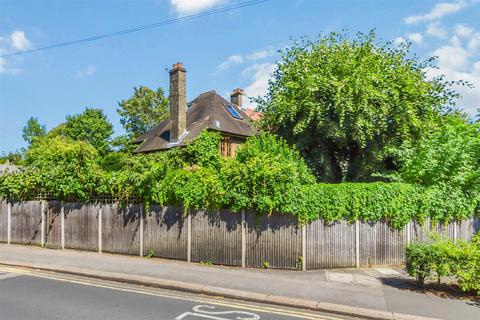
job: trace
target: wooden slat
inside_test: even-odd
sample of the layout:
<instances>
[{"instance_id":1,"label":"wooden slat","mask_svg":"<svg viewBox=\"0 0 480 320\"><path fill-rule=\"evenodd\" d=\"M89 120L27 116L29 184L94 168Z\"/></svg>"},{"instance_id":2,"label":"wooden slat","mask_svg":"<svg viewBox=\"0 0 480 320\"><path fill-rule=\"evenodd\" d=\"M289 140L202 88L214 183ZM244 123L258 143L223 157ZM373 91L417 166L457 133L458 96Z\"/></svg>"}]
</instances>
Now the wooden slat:
<instances>
[{"instance_id":1,"label":"wooden slat","mask_svg":"<svg viewBox=\"0 0 480 320\"><path fill-rule=\"evenodd\" d=\"M248 267L262 267L264 262L268 262L271 268L295 269L297 266L297 259L302 255L301 238L301 230L297 225L296 217L285 214L273 214L269 216L259 216L252 212L246 212L246 219L247 230L246 239L246 261Z\"/></svg>"},{"instance_id":2,"label":"wooden slat","mask_svg":"<svg viewBox=\"0 0 480 320\"><path fill-rule=\"evenodd\" d=\"M139 218L140 208L138 204L125 207L119 207L118 204L102 205L102 251L107 252L130 254L138 255L140 253L139 232L140 219Z\"/></svg>"},{"instance_id":3,"label":"wooden slat","mask_svg":"<svg viewBox=\"0 0 480 320\"><path fill-rule=\"evenodd\" d=\"M207 262L216 264L236 266L241 266L241 243L241 213L233 213L227 210L215 211L199 211L191 210L192 218L192 261L197 262Z\"/></svg>"},{"instance_id":4,"label":"wooden slat","mask_svg":"<svg viewBox=\"0 0 480 320\"><path fill-rule=\"evenodd\" d=\"M175 207L163 207L156 205L151 205L148 211L145 221L144 244L145 248L144 252L147 256L152 252L157 257L185 260L187 259L187 236L186 223L183 217L183 208Z\"/></svg>"},{"instance_id":5,"label":"wooden slat","mask_svg":"<svg viewBox=\"0 0 480 320\"><path fill-rule=\"evenodd\" d=\"M11 243L40 245L41 233L41 203L38 201L30 201L18 202L12 202L11 217Z\"/></svg>"},{"instance_id":6,"label":"wooden slat","mask_svg":"<svg viewBox=\"0 0 480 320\"><path fill-rule=\"evenodd\" d=\"M65 221L65 247L69 248L96 251L98 248L98 207L94 205L87 205L79 203L64 203Z\"/></svg>"},{"instance_id":7,"label":"wooden slat","mask_svg":"<svg viewBox=\"0 0 480 320\"><path fill-rule=\"evenodd\" d=\"M316 220L307 225L307 269L331 268L340 267L353 267L356 265L355 246L355 224L343 220L329 224L325 224L322 220Z\"/></svg>"}]
</instances>

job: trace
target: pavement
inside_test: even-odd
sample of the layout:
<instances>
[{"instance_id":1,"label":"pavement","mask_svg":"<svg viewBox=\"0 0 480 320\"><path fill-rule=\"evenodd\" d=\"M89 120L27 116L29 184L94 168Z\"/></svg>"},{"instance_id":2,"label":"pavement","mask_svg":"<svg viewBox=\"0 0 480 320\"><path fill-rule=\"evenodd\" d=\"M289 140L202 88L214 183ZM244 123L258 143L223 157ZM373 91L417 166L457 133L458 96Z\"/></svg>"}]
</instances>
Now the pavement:
<instances>
[{"instance_id":1,"label":"pavement","mask_svg":"<svg viewBox=\"0 0 480 320\"><path fill-rule=\"evenodd\" d=\"M480 315L480 306L471 301L458 299L446 296L441 297L428 293L415 292L411 290L412 280L406 277L401 269L385 268L326 270L299 271L251 269L203 265L163 259L148 259L131 256L68 250L53 250L30 246L5 245L0 243L0 264L34 268L78 275L84 275L100 279L113 280L196 293L232 298L335 313L372 319L419 319L423 317L442 319L478 319Z\"/></svg>"}]
</instances>

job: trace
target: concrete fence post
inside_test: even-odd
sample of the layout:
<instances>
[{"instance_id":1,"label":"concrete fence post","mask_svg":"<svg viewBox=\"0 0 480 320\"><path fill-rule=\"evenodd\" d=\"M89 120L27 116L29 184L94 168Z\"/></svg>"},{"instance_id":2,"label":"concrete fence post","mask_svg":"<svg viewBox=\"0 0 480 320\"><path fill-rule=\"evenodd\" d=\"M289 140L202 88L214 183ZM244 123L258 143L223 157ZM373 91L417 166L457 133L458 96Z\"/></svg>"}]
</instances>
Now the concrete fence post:
<instances>
[{"instance_id":1,"label":"concrete fence post","mask_svg":"<svg viewBox=\"0 0 480 320\"><path fill-rule=\"evenodd\" d=\"M11 202L7 200L7 244L10 244L11 242Z\"/></svg>"},{"instance_id":2,"label":"concrete fence post","mask_svg":"<svg viewBox=\"0 0 480 320\"><path fill-rule=\"evenodd\" d=\"M306 229L307 227L305 223L303 226L302 224L302 271L306 271L308 269L306 268L307 262L307 234Z\"/></svg>"},{"instance_id":3,"label":"concrete fence post","mask_svg":"<svg viewBox=\"0 0 480 320\"><path fill-rule=\"evenodd\" d=\"M360 225L360 223L358 219L357 219L355 223L355 246L356 264L356 268L360 268L360 248L359 238L360 229L359 231Z\"/></svg>"},{"instance_id":4,"label":"concrete fence post","mask_svg":"<svg viewBox=\"0 0 480 320\"><path fill-rule=\"evenodd\" d=\"M412 222L411 220L407 223L406 228L406 234L407 232L406 239L407 237L406 241L408 246L411 242L411 226Z\"/></svg>"},{"instance_id":5,"label":"concrete fence post","mask_svg":"<svg viewBox=\"0 0 480 320\"><path fill-rule=\"evenodd\" d=\"M144 255L144 218L143 205L141 202L139 206L140 224L140 231L139 235L140 239L139 238L140 246L140 257L143 257Z\"/></svg>"},{"instance_id":6,"label":"concrete fence post","mask_svg":"<svg viewBox=\"0 0 480 320\"><path fill-rule=\"evenodd\" d=\"M191 210L189 209L187 209L187 262L191 262L192 244L192 229L191 214Z\"/></svg>"},{"instance_id":7,"label":"concrete fence post","mask_svg":"<svg viewBox=\"0 0 480 320\"><path fill-rule=\"evenodd\" d=\"M61 248L62 250L65 249L65 216L64 203L65 202L61 201L61 213L60 211L61 219Z\"/></svg>"},{"instance_id":8,"label":"concrete fence post","mask_svg":"<svg viewBox=\"0 0 480 320\"><path fill-rule=\"evenodd\" d=\"M246 222L245 211L246 210L242 209L241 214L241 264L242 268L245 268L246 266Z\"/></svg>"},{"instance_id":9,"label":"concrete fence post","mask_svg":"<svg viewBox=\"0 0 480 320\"><path fill-rule=\"evenodd\" d=\"M456 243L457 241L458 236L457 233L457 222L455 219L453 222L453 242Z\"/></svg>"},{"instance_id":10,"label":"concrete fence post","mask_svg":"<svg viewBox=\"0 0 480 320\"><path fill-rule=\"evenodd\" d=\"M45 220L46 216L45 212L46 208L46 202L47 201L43 200L41 202L41 246L42 248L45 247L45 229L46 225Z\"/></svg>"},{"instance_id":11,"label":"concrete fence post","mask_svg":"<svg viewBox=\"0 0 480 320\"><path fill-rule=\"evenodd\" d=\"M101 254L102 252L102 215L102 208L100 204L100 207L98 211L98 253Z\"/></svg>"}]
</instances>

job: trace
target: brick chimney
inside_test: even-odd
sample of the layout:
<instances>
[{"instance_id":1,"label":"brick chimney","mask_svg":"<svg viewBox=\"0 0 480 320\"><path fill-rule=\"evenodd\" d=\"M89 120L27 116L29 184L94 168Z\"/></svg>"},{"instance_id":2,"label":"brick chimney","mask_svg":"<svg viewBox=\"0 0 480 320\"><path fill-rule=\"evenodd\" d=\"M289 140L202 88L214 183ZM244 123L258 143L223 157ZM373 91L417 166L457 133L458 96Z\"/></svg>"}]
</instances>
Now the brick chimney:
<instances>
[{"instance_id":1,"label":"brick chimney","mask_svg":"<svg viewBox=\"0 0 480 320\"><path fill-rule=\"evenodd\" d=\"M170 71L170 116L171 120L170 141L173 142L177 141L186 130L186 69L184 69L181 62L177 62Z\"/></svg>"},{"instance_id":2,"label":"brick chimney","mask_svg":"<svg viewBox=\"0 0 480 320\"><path fill-rule=\"evenodd\" d=\"M230 96L231 100L230 98L231 103L237 105L238 107L242 107L242 99L244 94L244 90L240 88L235 88L237 89L234 89Z\"/></svg>"}]
</instances>

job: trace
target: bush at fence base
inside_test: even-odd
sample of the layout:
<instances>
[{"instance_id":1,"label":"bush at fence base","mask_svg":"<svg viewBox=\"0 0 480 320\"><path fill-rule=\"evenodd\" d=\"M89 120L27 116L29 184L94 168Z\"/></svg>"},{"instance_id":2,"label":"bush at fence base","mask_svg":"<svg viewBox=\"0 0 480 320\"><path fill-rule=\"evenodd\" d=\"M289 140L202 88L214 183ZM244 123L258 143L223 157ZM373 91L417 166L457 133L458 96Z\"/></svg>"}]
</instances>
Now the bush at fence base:
<instances>
[{"instance_id":1,"label":"bush at fence base","mask_svg":"<svg viewBox=\"0 0 480 320\"><path fill-rule=\"evenodd\" d=\"M445 240L435 241L431 243L416 243L408 245L406 249L406 270L410 276L415 277L419 286L423 286L426 280L436 279L439 284L442 277L454 277L457 281L461 289L466 292L473 292L480 296L480 233L478 233L468 242L461 240L455 243L450 240Z\"/></svg>"}]
</instances>

